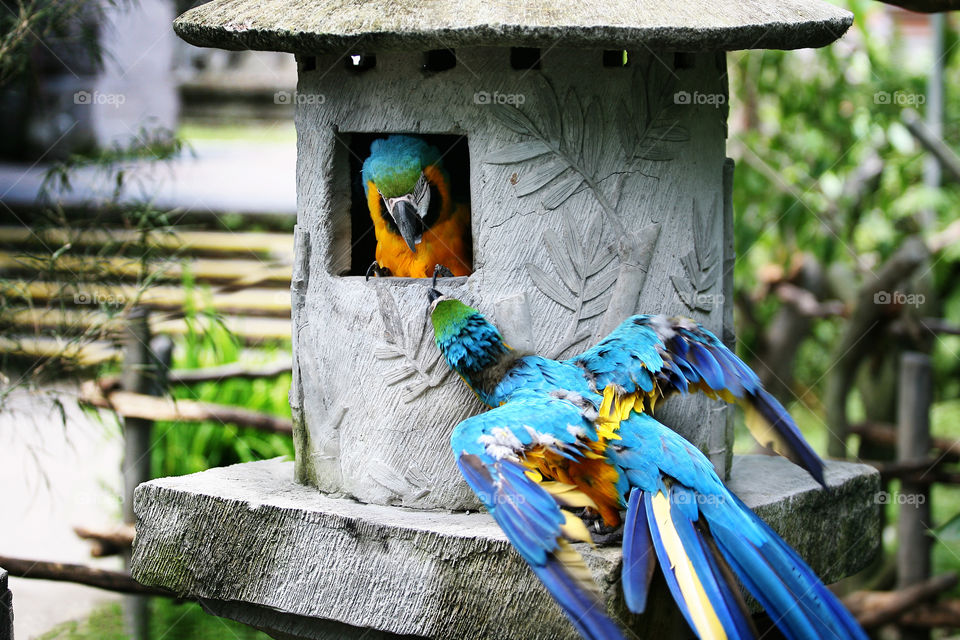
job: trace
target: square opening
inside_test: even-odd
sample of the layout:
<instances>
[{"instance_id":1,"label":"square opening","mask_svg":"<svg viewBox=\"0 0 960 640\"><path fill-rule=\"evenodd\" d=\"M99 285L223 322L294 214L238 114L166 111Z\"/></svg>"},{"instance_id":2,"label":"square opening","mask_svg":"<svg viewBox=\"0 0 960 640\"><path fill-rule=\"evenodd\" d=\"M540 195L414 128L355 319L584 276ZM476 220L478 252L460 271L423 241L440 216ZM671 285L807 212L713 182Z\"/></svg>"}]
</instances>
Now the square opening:
<instances>
[{"instance_id":1,"label":"square opening","mask_svg":"<svg viewBox=\"0 0 960 640\"><path fill-rule=\"evenodd\" d=\"M350 197L334 208L333 261L331 273L338 276L366 276L377 257L378 238L373 216L379 216L377 227L385 240L379 267L388 269L390 277L430 277L434 263L441 264L458 276L472 273L473 258L470 207L470 160L467 136L452 134L429 134L342 132L337 134L335 161L342 169L334 173L343 184L335 185L334 193ZM376 187L373 205L369 201L363 173L364 164L371 155L376 142L380 160L376 171L393 169L393 157L402 156L411 168L394 182ZM427 166L416 165L421 157ZM372 165L368 177L376 174ZM405 219L399 225L394 217Z\"/></svg>"}]
</instances>

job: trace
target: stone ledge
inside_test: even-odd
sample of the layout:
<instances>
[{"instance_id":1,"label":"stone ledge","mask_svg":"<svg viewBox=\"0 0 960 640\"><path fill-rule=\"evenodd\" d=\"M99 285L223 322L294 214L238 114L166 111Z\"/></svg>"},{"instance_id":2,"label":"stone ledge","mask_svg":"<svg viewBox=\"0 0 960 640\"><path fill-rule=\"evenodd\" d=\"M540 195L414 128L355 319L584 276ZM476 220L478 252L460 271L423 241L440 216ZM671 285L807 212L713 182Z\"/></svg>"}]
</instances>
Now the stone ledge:
<instances>
[{"instance_id":1,"label":"stone ledge","mask_svg":"<svg viewBox=\"0 0 960 640\"><path fill-rule=\"evenodd\" d=\"M493 638L577 638L575 632L487 514L411 510L331 498L293 481L293 464L279 459L220 468L188 476L160 479L141 485L136 492L137 533L131 570L138 581L202 600L210 611L257 626L279 637L317 638L358 637L363 629L382 632L370 637ZM729 486L804 556L828 583L855 572L869 561L879 545L878 473L868 466L830 461L826 476L831 489L823 492L804 472L779 457L735 456ZM607 593L610 612L635 629L662 630L678 623L668 594L654 595L653 614L638 618L624 614L619 587L619 549L611 547L592 549L582 549L597 579Z\"/></svg>"}]
</instances>

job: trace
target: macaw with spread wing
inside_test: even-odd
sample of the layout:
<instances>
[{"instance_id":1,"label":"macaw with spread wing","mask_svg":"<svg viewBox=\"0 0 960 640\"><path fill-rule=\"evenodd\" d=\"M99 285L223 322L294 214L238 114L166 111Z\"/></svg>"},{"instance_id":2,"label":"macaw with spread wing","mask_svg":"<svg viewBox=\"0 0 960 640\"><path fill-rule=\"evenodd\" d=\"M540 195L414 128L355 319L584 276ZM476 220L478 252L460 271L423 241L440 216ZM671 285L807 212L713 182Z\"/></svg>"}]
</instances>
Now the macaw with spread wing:
<instances>
[{"instance_id":1,"label":"macaw with spread wing","mask_svg":"<svg viewBox=\"0 0 960 640\"><path fill-rule=\"evenodd\" d=\"M757 637L741 594L737 579L751 592L788 639L867 638L861 628L794 550L724 486L706 457L694 446L644 411L671 394L698 391L746 406L760 441L803 467L824 487L824 464L804 440L784 407L763 389L756 375L712 334L692 320L645 315L633 316L593 348L564 362L518 353L505 344L499 331L475 309L430 288L431 316L437 345L447 362L491 410L459 423L450 439L462 474L513 545L543 583L584 638L595 640L623 638L621 629L608 616L604 600L574 542L591 542L590 531L578 513L597 513L610 528L623 524L622 590L629 610L643 613L653 573L659 563L671 593L689 625L700 639Z\"/></svg>"},{"instance_id":2,"label":"macaw with spread wing","mask_svg":"<svg viewBox=\"0 0 960 640\"><path fill-rule=\"evenodd\" d=\"M362 167L362 180L377 242L375 260L366 275L409 277L430 277L438 266L446 270L446 275L463 276L471 274L470 204L456 201L453 196L454 190L438 149L420 138L404 135L393 135L374 141Z\"/></svg>"}]
</instances>

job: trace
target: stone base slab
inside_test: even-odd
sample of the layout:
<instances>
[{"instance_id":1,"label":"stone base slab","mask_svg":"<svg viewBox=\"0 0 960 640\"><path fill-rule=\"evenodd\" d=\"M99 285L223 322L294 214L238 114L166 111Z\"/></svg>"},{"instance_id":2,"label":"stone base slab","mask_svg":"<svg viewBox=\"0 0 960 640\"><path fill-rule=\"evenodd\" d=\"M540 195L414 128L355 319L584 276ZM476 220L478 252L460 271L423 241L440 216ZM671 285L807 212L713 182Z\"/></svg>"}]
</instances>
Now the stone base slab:
<instances>
[{"instance_id":1,"label":"stone base slab","mask_svg":"<svg viewBox=\"0 0 960 640\"><path fill-rule=\"evenodd\" d=\"M219 468L187 476L158 479L141 485L136 492L137 533L132 564L133 577L145 584L167 588L183 596L200 600L209 611L256 626L279 638L376 638L417 637L473 640L483 638L576 639L577 634L487 513L456 513L364 504L330 497L294 481L294 463L278 459ZM833 582L864 567L879 547L879 474L869 466L829 461L826 476L831 489L825 492L804 472L780 457L737 456L728 486L797 549L826 582ZM641 634L683 632L683 623L662 583L652 596L649 613L639 618L626 613L619 584L619 548L580 546L596 578L607 594L610 613Z\"/></svg>"}]
</instances>

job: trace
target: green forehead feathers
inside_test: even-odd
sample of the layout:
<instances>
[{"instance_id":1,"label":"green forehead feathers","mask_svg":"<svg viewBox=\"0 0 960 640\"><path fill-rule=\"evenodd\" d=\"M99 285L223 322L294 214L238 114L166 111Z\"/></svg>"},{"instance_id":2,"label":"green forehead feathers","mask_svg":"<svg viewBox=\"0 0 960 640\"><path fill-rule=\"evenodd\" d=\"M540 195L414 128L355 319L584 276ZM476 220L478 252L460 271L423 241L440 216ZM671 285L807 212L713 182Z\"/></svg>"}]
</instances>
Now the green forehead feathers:
<instances>
[{"instance_id":1,"label":"green forehead feathers","mask_svg":"<svg viewBox=\"0 0 960 640\"><path fill-rule=\"evenodd\" d=\"M472 315L480 313L477 310L453 298L449 298L438 301L431 318L436 334L441 335L446 331L459 330Z\"/></svg>"},{"instance_id":2,"label":"green forehead feathers","mask_svg":"<svg viewBox=\"0 0 960 640\"><path fill-rule=\"evenodd\" d=\"M365 192L371 180L380 192L385 198L399 197L412 191L423 169L430 165L439 165L442 157L437 149L416 137L401 135L392 135L384 139L375 140L372 144L369 157L363 162L362 176Z\"/></svg>"}]
</instances>

